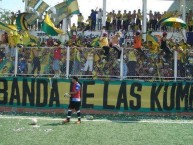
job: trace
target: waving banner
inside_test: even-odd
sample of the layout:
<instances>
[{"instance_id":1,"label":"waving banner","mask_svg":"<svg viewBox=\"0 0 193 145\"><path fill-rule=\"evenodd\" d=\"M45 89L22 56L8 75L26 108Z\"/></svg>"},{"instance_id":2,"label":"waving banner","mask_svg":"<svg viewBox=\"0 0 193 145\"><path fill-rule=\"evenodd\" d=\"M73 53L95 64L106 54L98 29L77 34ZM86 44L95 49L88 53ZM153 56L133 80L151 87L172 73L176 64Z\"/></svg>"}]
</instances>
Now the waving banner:
<instances>
[{"instance_id":1,"label":"waving banner","mask_svg":"<svg viewBox=\"0 0 193 145\"><path fill-rule=\"evenodd\" d=\"M39 15L41 15L48 9L49 5L43 1L42 2L37 8L36 11Z\"/></svg>"}]
</instances>

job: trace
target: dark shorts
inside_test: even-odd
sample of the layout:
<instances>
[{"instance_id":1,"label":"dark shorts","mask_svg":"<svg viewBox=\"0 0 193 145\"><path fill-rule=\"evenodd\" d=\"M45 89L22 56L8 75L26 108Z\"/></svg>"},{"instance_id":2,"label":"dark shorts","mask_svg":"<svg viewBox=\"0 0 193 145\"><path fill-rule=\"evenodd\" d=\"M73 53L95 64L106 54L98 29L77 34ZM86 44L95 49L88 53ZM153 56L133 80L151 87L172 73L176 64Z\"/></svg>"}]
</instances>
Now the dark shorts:
<instances>
[{"instance_id":1,"label":"dark shorts","mask_svg":"<svg viewBox=\"0 0 193 145\"><path fill-rule=\"evenodd\" d=\"M76 111L80 110L81 102L70 101L70 103L68 107L68 109L75 109Z\"/></svg>"}]
</instances>

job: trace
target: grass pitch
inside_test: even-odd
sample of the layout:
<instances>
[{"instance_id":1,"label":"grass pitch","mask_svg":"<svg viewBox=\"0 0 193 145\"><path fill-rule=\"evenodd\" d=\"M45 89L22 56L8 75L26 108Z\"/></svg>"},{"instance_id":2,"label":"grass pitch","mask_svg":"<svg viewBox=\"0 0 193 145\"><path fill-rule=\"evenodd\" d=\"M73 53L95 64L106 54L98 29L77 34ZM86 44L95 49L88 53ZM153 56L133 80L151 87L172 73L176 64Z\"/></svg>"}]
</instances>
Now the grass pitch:
<instances>
[{"instance_id":1,"label":"grass pitch","mask_svg":"<svg viewBox=\"0 0 193 145\"><path fill-rule=\"evenodd\" d=\"M99 116L94 117L95 119L91 121L84 119L80 125L75 124L73 123L77 120L73 119L72 122L66 125L62 125L61 122L62 121L61 117L57 117L35 116L37 118L38 122L36 126L28 125L33 117L34 116L4 115L0 115L0 145L193 145L193 119L155 119L142 119L144 118L134 119L132 117L122 120L117 121L107 118L105 119ZM116 120L121 117L122 116L117 116Z\"/></svg>"}]
</instances>

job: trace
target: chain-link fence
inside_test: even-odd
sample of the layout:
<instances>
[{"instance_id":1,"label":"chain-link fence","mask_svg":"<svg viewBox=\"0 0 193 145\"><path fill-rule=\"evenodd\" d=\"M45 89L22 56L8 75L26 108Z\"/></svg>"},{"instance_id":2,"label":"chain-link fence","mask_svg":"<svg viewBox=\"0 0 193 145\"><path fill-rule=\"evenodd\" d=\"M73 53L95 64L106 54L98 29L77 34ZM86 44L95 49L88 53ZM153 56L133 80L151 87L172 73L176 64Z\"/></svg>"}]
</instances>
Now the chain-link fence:
<instances>
[{"instance_id":1,"label":"chain-link fence","mask_svg":"<svg viewBox=\"0 0 193 145\"><path fill-rule=\"evenodd\" d=\"M152 52L148 50L137 50L132 48L130 49L126 49L124 50L123 69L124 69L123 74L123 78L131 79L135 78L136 79L138 78L144 80L153 80L170 79L174 77L174 61L173 57L171 57L167 59L165 58L163 53L159 52Z\"/></svg>"},{"instance_id":2,"label":"chain-link fence","mask_svg":"<svg viewBox=\"0 0 193 145\"><path fill-rule=\"evenodd\" d=\"M192 79L193 75L193 53L191 50L181 51L173 51L173 53L168 56L161 51L155 52L146 49L144 50L138 50L131 48L123 48L118 51L110 48L108 55L104 56L104 50L100 48L74 47L65 47L58 50L58 47L42 47L38 48L32 47L22 48L7 48L7 46L3 46L0 49L0 76L18 76L41 77L57 77L68 78L73 76L77 76L81 78L88 79L130 79L151 80L156 81L165 80ZM121 54L120 56L119 51Z\"/></svg>"},{"instance_id":3,"label":"chain-link fence","mask_svg":"<svg viewBox=\"0 0 193 145\"><path fill-rule=\"evenodd\" d=\"M0 52L0 76L3 77L12 76L16 75L16 71L15 66L17 65L16 61L17 63L17 57L18 59L17 55L18 55L16 48L9 48L8 45L1 45Z\"/></svg>"},{"instance_id":4,"label":"chain-link fence","mask_svg":"<svg viewBox=\"0 0 193 145\"><path fill-rule=\"evenodd\" d=\"M116 56L118 54L113 50L112 49L109 51L109 55L107 56L104 55L104 50L100 48L79 48L75 47L70 49L70 59L69 72L70 76L78 76L86 78L120 78L120 61L118 61Z\"/></svg>"},{"instance_id":5,"label":"chain-link fence","mask_svg":"<svg viewBox=\"0 0 193 145\"><path fill-rule=\"evenodd\" d=\"M66 49L65 48L61 50L61 59L56 60L54 57L55 51L56 48L52 47L45 47L35 48L37 47L29 48L30 47L25 48L21 47L16 47L18 48L9 48L11 52L6 53L6 52L5 48L1 48L0 60L0 68L1 76L11 76L15 75L20 76L43 77L64 77L66 74ZM15 59L14 55L15 56L17 57Z\"/></svg>"}]
</instances>

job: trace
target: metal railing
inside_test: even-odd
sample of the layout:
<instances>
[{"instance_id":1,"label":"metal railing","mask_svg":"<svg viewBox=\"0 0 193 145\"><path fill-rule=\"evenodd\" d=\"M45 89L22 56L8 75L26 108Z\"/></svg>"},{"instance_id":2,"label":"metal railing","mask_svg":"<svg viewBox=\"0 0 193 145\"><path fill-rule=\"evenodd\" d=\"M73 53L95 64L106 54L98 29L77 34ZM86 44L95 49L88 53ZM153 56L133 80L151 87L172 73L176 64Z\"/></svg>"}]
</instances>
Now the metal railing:
<instances>
[{"instance_id":1,"label":"metal railing","mask_svg":"<svg viewBox=\"0 0 193 145\"><path fill-rule=\"evenodd\" d=\"M189 50L186 53L180 54L176 51L168 57L161 51L155 52L145 49L142 51L138 51L131 48L121 48L121 52L120 59L118 59L118 53L114 49L110 49L108 56L104 56L104 51L100 48L91 48L83 47L79 48L73 47L66 47L62 48L61 55L61 59L57 61L54 58L54 47L45 47L35 48L33 47L21 48L15 47L17 48L12 48L13 54L8 54L5 50L1 48L0 55L0 77L12 76L35 77L44 77L69 78L73 76L77 76L81 78L88 79L106 79L104 80L115 79L121 80L130 79L136 79L144 81L148 81L177 80L191 80L193 75L193 65L191 61L192 55ZM34 57L32 53L34 49L38 52L38 57Z\"/></svg>"}]
</instances>

